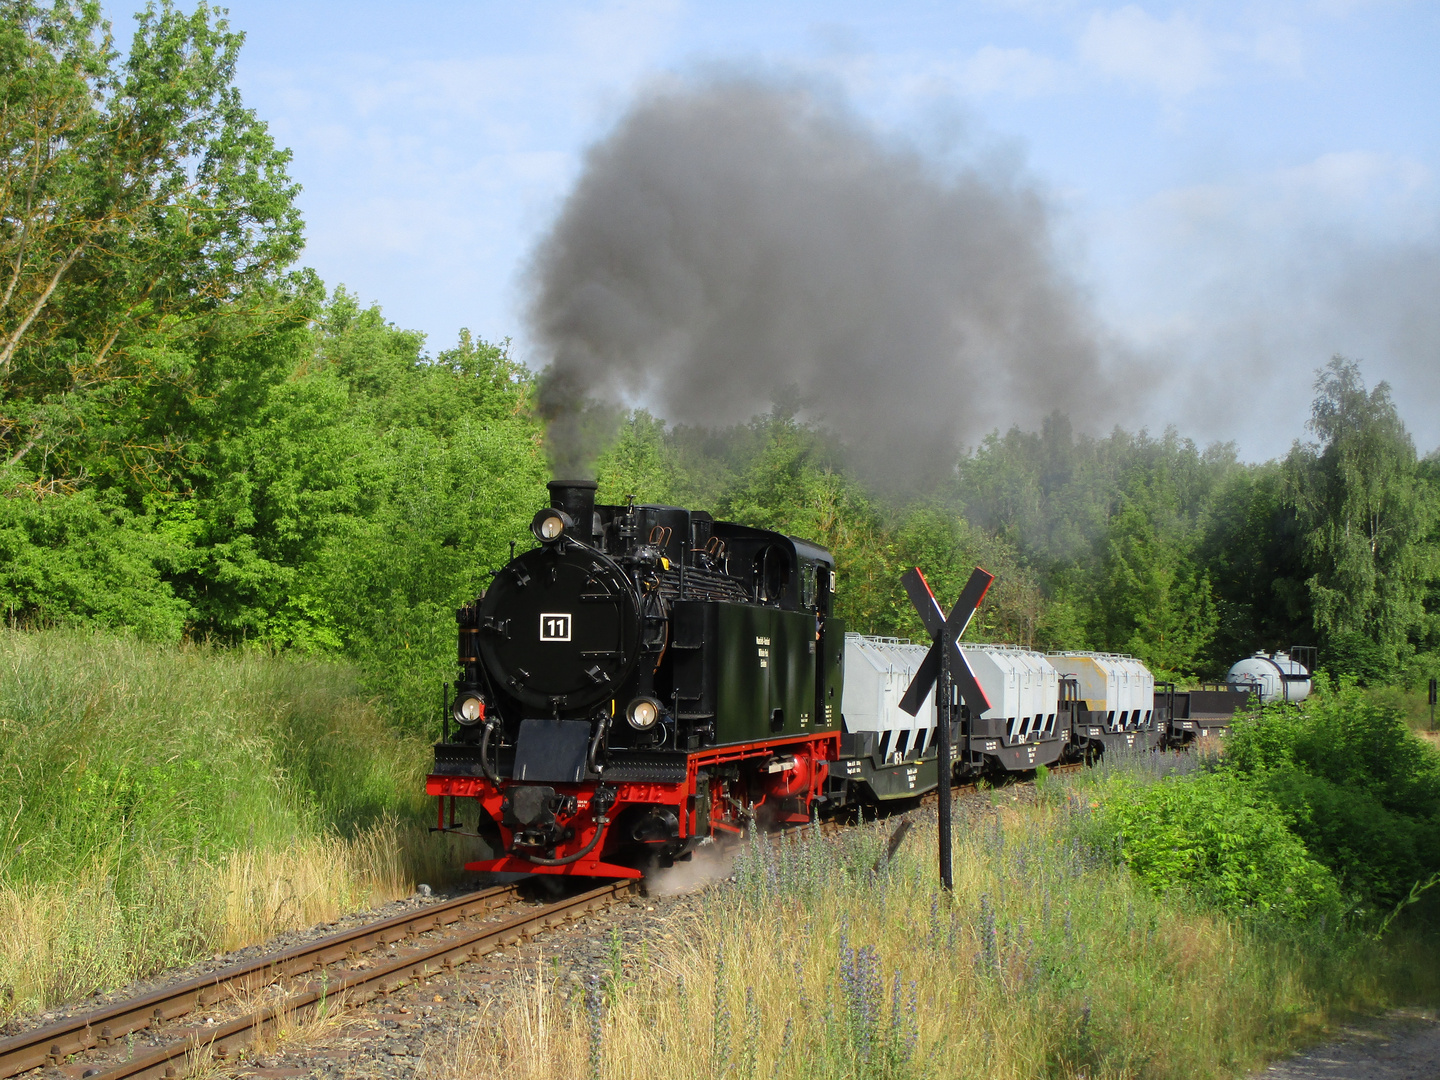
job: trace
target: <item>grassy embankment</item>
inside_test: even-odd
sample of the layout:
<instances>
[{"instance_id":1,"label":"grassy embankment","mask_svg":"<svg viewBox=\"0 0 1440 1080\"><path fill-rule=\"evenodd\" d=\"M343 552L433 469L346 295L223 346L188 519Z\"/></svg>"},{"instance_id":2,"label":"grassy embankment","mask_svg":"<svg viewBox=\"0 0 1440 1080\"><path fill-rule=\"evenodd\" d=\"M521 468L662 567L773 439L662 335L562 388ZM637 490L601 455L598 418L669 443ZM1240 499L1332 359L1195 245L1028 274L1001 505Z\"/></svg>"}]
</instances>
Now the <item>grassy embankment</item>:
<instances>
[{"instance_id":1,"label":"grassy embankment","mask_svg":"<svg viewBox=\"0 0 1440 1080\"><path fill-rule=\"evenodd\" d=\"M715 890L683 942L628 961L582 998L569 997L542 976L518 1007L481 1018L452 1045L433 1049L432 1077L644 1077L660 1074L740 1078L1183 1078L1236 1076L1312 1037L1338 1014L1406 999L1434 999L1434 949L1423 936L1376 946L1365 933L1316 922L1241 921L1177 892L1160 898L1093 839L1106 786L1154 784L1155 769L1143 767L1048 782L1039 805L1025 806L998 790L988 824L956 833L956 891L948 898L935 886L933 825L918 827L892 865L873 871L889 826L883 824L773 852L757 845L742 863L734 888Z\"/></svg>"},{"instance_id":2,"label":"grassy embankment","mask_svg":"<svg viewBox=\"0 0 1440 1080\"><path fill-rule=\"evenodd\" d=\"M0 632L0 1016L75 999L210 952L233 948L411 893L416 881L441 877L452 856L425 834L425 743L395 734L357 692L354 671L337 664L301 661L257 652L146 645L99 632Z\"/></svg>"}]
</instances>

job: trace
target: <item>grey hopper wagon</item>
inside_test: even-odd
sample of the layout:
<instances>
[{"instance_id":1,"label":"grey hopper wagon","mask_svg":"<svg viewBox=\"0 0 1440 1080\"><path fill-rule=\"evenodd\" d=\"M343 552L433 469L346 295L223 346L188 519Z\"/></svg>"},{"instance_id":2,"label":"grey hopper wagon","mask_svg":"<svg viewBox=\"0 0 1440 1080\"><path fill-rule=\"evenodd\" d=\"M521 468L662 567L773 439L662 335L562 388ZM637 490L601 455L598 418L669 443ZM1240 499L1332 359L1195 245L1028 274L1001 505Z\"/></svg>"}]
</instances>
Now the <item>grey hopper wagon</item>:
<instances>
[{"instance_id":1,"label":"grey hopper wagon","mask_svg":"<svg viewBox=\"0 0 1440 1080\"><path fill-rule=\"evenodd\" d=\"M918 795L936 786L938 715L933 686L926 694L913 717L901 703L931 647L897 639L849 633L845 639L845 677L842 712L841 756L832 778L832 794L846 792L865 801L884 802ZM959 648L991 706L977 716L959 708L952 724L953 774L960 778L986 773L1021 772L1057 762L1071 739L1068 718L1058 705L1058 674L1039 652L1009 645L965 644Z\"/></svg>"}]
</instances>

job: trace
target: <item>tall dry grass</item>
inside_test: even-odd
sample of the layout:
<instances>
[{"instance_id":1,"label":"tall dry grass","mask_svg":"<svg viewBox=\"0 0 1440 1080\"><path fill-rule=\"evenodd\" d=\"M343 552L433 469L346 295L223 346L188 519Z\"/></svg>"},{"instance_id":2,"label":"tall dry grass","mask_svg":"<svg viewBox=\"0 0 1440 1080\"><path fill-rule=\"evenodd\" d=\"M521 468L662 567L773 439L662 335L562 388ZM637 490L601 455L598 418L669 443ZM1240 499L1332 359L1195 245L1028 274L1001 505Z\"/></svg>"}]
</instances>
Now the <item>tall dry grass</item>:
<instances>
[{"instance_id":1,"label":"tall dry grass","mask_svg":"<svg viewBox=\"0 0 1440 1080\"><path fill-rule=\"evenodd\" d=\"M827 1078L1232 1077L1282 1051L1321 1027L1330 1009L1362 990L1364 959L1274 928L1246 927L1199 910L1181 898L1161 899L1149 894L1102 853L1085 850L1069 817L1085 807L1064 801L1034 807L998 806L984 826L956 834L954 896L939 891L933 864L935 825L918 826L894 863L874 871L887 831L877 826L772 850L757 844L738 863L735 884L713 890L679 945L627 958L584 992L568 992L539 972L508 1009L483 1015L449 1044L433 1046L425 1068L434 1080L492 1076L642 1078L663 1074L715 1078Z\"/></svg>"},{"instance_id":2,"label":"tall dry grass","mask_svg":"<svg viewBox=\"0 0 1440 1080\"><path fill-rule=\"evenodd\" d=\"M335 836L301 837L289 848L241 850L219 858L182 863L146 856L139 863L146 884L120 888L104 863L86 865L72 880L0 885L0 981L24 1008L78 999L205 953L233 949L412 893L413 879L397 825L389 821L351 839Z\"/></svg>"},{"instance_id":3,"label":"tall dry grass","mask_svg":"<svg viewBox=\"0 0 1440 1080\"><path fill-rule=\"evenodd\" d=\"M359 693L356 673L344 665L199 646L153 646L117 635L82 631L0 632L0 1016L70 1001L194 959L412 893L417 881L437 882L464 857L427 833L423 783L427 745L395 732Z\"/></svg>"}]
</instances>

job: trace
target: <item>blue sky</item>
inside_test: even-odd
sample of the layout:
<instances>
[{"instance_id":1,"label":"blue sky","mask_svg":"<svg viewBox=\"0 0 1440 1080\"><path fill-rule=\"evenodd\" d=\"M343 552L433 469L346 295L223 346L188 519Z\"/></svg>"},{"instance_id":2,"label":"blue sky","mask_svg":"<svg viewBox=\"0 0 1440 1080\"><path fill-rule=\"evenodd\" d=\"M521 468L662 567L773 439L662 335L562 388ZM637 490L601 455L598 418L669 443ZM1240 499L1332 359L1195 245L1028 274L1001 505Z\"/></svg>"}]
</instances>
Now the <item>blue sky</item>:
<instances>
[{"instance_id":1,"label":"blue sky","mask_svg":"<svg viewBox=\"0 0 1440 1080\"><path fill-rule=\"evenodd\" d=\"M1041 0L962 3L684 3L390 4L231 0L231 23L248 35L238 77L247 99L292 152L310 239L304 258L331 286L342 283L441 350L466 326L487 339L513 338L519 357L540 364L522 319L526 259L578 176L586 146L603 137L647 83L716 63L818 80L842 92L879 131L943 154L1002 157L1021 169L1052 205L1059 256L1085 289L1116 347L1143 358L1154 387L1143 414L1120 419L1129 428L1173 422L1193 437L1234 439L1249 459L1280 454L1303 429L1314 370L1336 351L1363 358L1368 377L1389 379L1422 454L1440 443L1440 4L1322 0L1268 3L1102 4ZM109 7L122 37L134 4Z\"/></svg>"}]
</instances>

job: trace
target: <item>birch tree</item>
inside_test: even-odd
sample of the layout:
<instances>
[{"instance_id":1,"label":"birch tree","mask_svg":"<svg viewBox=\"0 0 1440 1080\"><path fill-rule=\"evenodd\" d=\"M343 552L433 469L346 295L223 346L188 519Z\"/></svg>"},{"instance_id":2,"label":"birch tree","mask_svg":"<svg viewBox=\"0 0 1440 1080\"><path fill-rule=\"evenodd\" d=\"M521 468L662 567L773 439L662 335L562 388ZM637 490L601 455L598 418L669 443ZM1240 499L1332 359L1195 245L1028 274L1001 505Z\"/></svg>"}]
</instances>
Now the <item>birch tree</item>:
<instances>
[{"instance_id":1,"label":"birch tree","mask_svg":"<svg viewBox=\"0 0 1440 1080\"><path fill-rule=\"evenodd\" d=\"M1434 555L1425 539L1434 513L1434 498L1417 472L1416 451L1383 381L1367 392L1358 364L1337 355L1317 375L1310 428L1317 441L1294 445L1286 461L1286 498L1298 513L1316 629L1332 640L1344 635L1361 635L1395 655L1422 620L1425 583L1433 573Z\"/></svg>"}]
</instances>

